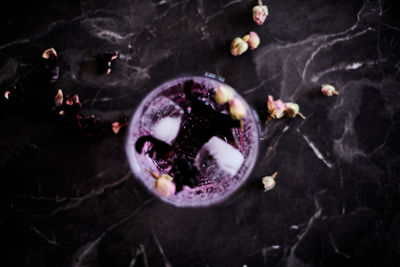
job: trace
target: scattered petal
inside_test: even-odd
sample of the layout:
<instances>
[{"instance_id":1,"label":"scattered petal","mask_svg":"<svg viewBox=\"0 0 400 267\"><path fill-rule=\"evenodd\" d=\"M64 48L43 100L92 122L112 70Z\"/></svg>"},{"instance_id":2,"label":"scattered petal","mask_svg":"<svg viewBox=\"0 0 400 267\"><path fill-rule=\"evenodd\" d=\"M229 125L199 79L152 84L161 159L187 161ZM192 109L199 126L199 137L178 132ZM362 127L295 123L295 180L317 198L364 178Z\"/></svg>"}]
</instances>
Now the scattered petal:
<instances>
[{"instance_id":1,"label":"scattered petal","mask_svg":"<svg viewBox=\"0 0 400 267\"><path fill-rule=\"evenodd\" d=\"M244 53L248 48L248 44L241 38L238 37L234 39L231 45L231 54L234 56L238 56Z\"/></svg>"},{"instance_id":2,"label":"scattered petal","mask_svg":"<svg viewBox=\"0 0 400 267\"><path fill-rule=\"evenodd\" d=\"M258 25L262 25L266 19L266 18L268 15L268 9L266 5L262 5L262 3L261 3L258 5L253 7L252 14L253 12L253 21L257 23Z\"/></svg>"},{"instance_id":3,"label":"scattered petal","mask_svg":"<svg viewBox=\"0 0 400 267\"><path fill-rule=\"evenodd\" d=\"M216 89L215 98L217 103L220 104L224 104L232 100L233 98L233 93L232 89L225 85L221 85Z\"/></svg>"},{"instance_id":4,"label":"scattered petal","mask_svg":"<svg viewBox=\"0 0 400 267\"><path fill-rule=\"evenodd\" d=\"M8 101L10 99L11 93L10 91L6 91L4 92L4 96Z\"/></svg>"},{"instance_id":5,"label":"scattered petal","mask_svg":"<svg viewBox=\"0 0 400 267\"><path fill-rule=\"evenodd\" d=\"M68 97L65 102L67 105L72 106L74 103L72 99L73 98Z\"/></svg>"},{"instance_id":6,"label":"scattered petal","mask_svg":"<svg viewBox=\"0 0 400 267\"><path fill-rule=\"evenodd\" d=\"M96 56L97 60L97 69L99 74L104 74L108 75L111 73L112 69L112 62L116 60L118 58L119 54L119 52L117 51L113 51L111 52L105 52L100 54Z\"/></svg>"},{"instance_id":7,"label":"scattered petal","mask_svg":"<svg viewBox=\"0 0 400 267\"><path fill-rule=\"evenodd\" d=\"M61 89L59 89L55 97L54 98L55 106L58 107L62 105L63 103L63 93Z\"/></svg>"},{"instance_id":8,"label":"scattered petal","mask_svg":"<svg viewBox=\"0 0 400 267\"><path fill-rule=\"evenodd\" d=\"M67 94L65 102L67 106L68 105L71 106L75 104L78 106L82 106L81 105L78 94L73 94L75 95L69 96Z\"/></svg>"},{"instance_id":9,"label":"scattered petal","mask_svg":"<svg viewBox=\"0 0 400 267\"><path fill-rule=\"evenodd\" d=\"M72 98L74 103L80 103L78 94L74 94Z\"/></svg>"},{"instance_id":10,"label":"scattered petal","mask_svg":"<svg viewBox=\"0 0 400 267\"><path fill-rule=\"evenodd\" d=\"M275 119L279 119L283 117L285 113L286 106L284 102L279 99L275 101L271 95L269 95L268 98L268 111L271 117Z\"/></svg>"},{"instance_id":11,"label":"scattered petal","mask_svg":"<svg viewBox=\"0 0 400 267\"><path fill-rule=\"evenodd\" d=\"M250 48L252 50L256 49L259 45L260 43L260 39L257 33L255 32L250 32L249 34L244 36L242 39L245 41L246 41Z\"/></svg>"},{"instance_id":12,"label":"scattered petal","mask_svg":"<svg viewBox=\"0 0 400 267\"><path fill-rule=\"evenodd\" d=\"M339 94L338 90L337 92L334 86L327 84L323 84L321 90L322 94L325 94L323 95L328 96L339 95Z\"/></svg>"},{"instance_id":13,"label":"scattered petal","mask_svg":"<svg viewBox=\"0 0 400 267\"><path fill-rule=\"evenodd\" d=\"M266 176L262 178L262 182L264 186L264 191L266 191L270 190L275 187L276 183L275 179L277 175L277 171L270 176Z\"/></svg>"},{"instance_id":14,"label":"scattered petal","mask_svg":"<svg viewBox=\"0 0 400 267\"><path fill-rule=\"evenodd\" d=\"M230 109L230 113L233 119L239 120L243 119L246 114L246 108L242 101L237 98L233 98L229 103Z\"/></svg>"},{"instance_id":15,"label":"scattered petal","mask_svg":"<svg viewBox=\"0 0 400 267\"><path fill-rule=\"evenodd\" d=\"M47 49L43 52L42 57L42 58L47 59L53 58L57 58L57 53L55 49L54 48L50 48L48 49Z\"/></svg>"}]
</instances>

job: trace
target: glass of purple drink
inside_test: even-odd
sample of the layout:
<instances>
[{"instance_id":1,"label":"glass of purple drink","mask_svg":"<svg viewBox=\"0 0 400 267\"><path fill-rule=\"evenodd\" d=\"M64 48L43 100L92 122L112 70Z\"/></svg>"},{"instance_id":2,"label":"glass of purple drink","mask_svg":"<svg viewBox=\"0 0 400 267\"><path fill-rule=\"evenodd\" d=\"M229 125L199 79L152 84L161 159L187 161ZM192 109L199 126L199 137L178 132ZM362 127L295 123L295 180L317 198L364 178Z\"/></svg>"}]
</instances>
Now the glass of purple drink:
<instances>
[{"instance_id":1,"label":"glass of purple drink","mask_svg":"<svg viewBox=\"0 0 400 267\"><path fill-rule=\"evenodd\" d=\"M136 110L129 125L126 147L129 163L136 177L153 193L166 202L179 207L193 207L208 206L221 202L233 194L248 178L256 162L259 145L259 123L257 115L241 96L230 86L220 81L208 77L196 76L186 76L167 81L156 88L145 97Z\"/></svg>"}]
</instances>

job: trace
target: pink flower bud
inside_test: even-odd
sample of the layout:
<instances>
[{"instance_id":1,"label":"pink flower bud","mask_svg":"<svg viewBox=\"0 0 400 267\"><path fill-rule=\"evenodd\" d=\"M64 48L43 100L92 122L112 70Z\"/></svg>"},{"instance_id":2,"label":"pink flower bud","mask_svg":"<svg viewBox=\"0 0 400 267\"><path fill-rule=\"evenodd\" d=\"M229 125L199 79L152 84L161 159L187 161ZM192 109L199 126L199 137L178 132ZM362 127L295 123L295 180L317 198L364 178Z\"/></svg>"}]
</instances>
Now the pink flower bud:
<instances>
[{"instance_id":1,"label":"pink flower bud","mask_svg":"<svg viewBox=\"0 0 400 267\"><path fill-rule=\"evenodd\" d=\"M284 102L279 99L275 101L271 95L269 95L268 98L268 112L269 112L271 117L275 119L279 119L283 117L285 113L286 106Z\"/></svg>"},{"instance_id":2,"label":"pink flower bud","mask_svg":"<svg viewBox=\"0 0 400 267\"><path fill-rule=\"evenodd\" d=\"M172 177L166 174L162 174L162 175L158 177L155 184L156 184L156 188L160 194L160 195L165 197L169 197L175 194L176 188L175 183L174 185L173 179Z\"/></svg>"},{"instance_id":3,"label":"pink flower bud","mask_svg":"<svg viewBox=\"0 0 400 267\"><path fill-rule=\"evenodd\" d=\"M219 104L224 104L228 102L233 99L233 90L228 87L224 85L220 85L216 90L215 95L216 102Z\"/></svg>"},{"instance_id":4,"label":"pink flower bud","mask_svg":"<svg viewBox=\"0 0 400 267\"><path fill-rule=\"evenodd\" d=\"M254 6L252 11L253 15L253 19L258 25L262 25L266 19L266 18L268 15L268 10L267 6L263 5L256 5L258 6Z\"/></svg>"},{"instance_id":5,"label":"pink flower bud","mask_svg":"<svg viewBox=\"0 0 400 267\"><path fill-rule=\"evenodd\" d=\"M298 104L297 103L289 102L288 102L284 104L286 105L285 111L288 117L294 118L295 117L298 115L302 118L305 119L307 118L300 112L300 108Z\"/></svg>"},{"instance_id":6,"label":"pink flower bud","mask_svg":"<svg viewBox=\"0 0 400 267\"><path fill-rule=\"evenodd\" d=\"M112 125L112 131L115 133L113 134L118 134L118 132L119 132L121 128L121 124L117 121L118 122L113 122Z\"/></svg>"},{"instance_id":7,"label":"pink flower bud","mask_svg":"<svg viewBox=\"0 0 400 267\"><path fill-rule=\"evenodd\" d=\"M233 56L237 56L243 54L248 48L248 44L241 38L238 37L234 39L231 45L231 53Z\"/></svg>"},{"instance_id":8,"label":"pink flower bud","mask_svg":"<svg viewBox=\"0 0 400 267\"><path fill-rule=\"evenodd\" d=\"M339 93L340 92L336 91L335 87L334 87L331 85L327 84L323 84L321 90L322 94L324 94L326 96L339 95Z\"/></svg>"},{"instance_id":9,"label":"pink flower bud","mask_svg":"<svg viewBox=\"0 0 400 267\"><path fill-rule=\"evenodd\" d=\"M244 36L243 39L243 40L247 42L251 50L253 50L258 47L260 43L260 39L257 33L255 32L250 32L249 34Z\"/></svg>"},{"instance_id":10,"label":"pink flower bud","mask_svg":"<svg viewBox=\"0 0 400 267\"><path fill-rule=\"evenodd\" d=\"M230 109L230 113L233 119L239 120L243 119L246 114L246 108L242 101L236 98L233 98L229 103Z\"/></svg>"}]
</instances>

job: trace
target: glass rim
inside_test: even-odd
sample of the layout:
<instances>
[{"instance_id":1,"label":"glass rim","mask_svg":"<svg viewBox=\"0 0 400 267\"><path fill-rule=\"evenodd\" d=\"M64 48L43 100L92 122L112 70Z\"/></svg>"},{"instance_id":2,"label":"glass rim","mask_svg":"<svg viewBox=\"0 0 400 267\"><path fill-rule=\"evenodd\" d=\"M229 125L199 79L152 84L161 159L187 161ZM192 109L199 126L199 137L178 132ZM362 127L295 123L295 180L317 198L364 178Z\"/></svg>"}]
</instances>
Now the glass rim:
<instances>
[{"instance_id":1,"label":"glass rim","mask_svg":"<svg viewBox=\"0 0 400 267\"><path fill-rule=\"evenodd\" d=\"M226 83L224 79L215 75L215 78L207 75L212 74L206 72L204 76L187 74L180 75L160 83L144 96L132 114L125 139L125 149L129 165L136 179L153 195L167 203L177 207L205 207L214 206L223 202L228 199L243 186L250 176L254 168L258 158L260 142L261 128L259 117L254 108L248 104L241 94L236 91L232 86ZM149 103L164 91L170 87L186 80L203 81L207 81L214 85L221 84L231 87L234 91L244 102L247 108L251 113L250 117L255 124L256 130L253 134L256 135L254 139L255 141L253 151L250 151L248 160L249 164L242 176L239 180L235 181L229 190L223 194L219 193L214 193L217 195L211 199L194 201L189 201L186 203L174 201L170 198L162 197L152 188L147 185L144 180L147 176L136 159L135 143L136 139L133 137L137 128L136 124L139 122Z\"/></svg>"}]
</instances>

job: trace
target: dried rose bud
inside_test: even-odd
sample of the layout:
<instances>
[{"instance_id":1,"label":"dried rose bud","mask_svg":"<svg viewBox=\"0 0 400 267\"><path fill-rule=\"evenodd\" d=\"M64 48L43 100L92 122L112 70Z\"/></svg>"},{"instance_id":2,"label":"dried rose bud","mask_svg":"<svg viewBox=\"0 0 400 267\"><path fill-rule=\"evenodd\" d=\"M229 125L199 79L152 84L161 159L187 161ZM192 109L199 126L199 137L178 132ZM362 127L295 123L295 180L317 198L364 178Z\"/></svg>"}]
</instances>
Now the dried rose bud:
<instances>
[{"instance_id":1,"label":"dried rose bud","mask_svg":"<svg viewBox=\"0 0 400 267\"><path fill-rule=\"evenodd\" d=\"M55 106L58 107L62 105L63 103L63 93L61 89L59 89L55 97L54 98Z\"/></svg>"},{"instance_id":2,"label":"dried rose bud","mask_svg":"<svg viewBox=\"0 0 400 267\"><path fill-rule=\"evenodd\" d=\"M118 134L118 132L119 132L121 128L121 124L119 122L115 122L113 123L112 124L112 132L113 130L114 134Z\"/></svg>"},{"instance_id":3,"label":"dried rose bud","mask_svg":"<svg viewBox=\"0 0 400 267\"><path fill-rule=\"evenodd\" d=\"M118 133L120 130L128 125L128 122L123 122L123 123L116 121L117 122L113 122L112 125L112 132L113 130L114 134L118 134Z\"/></svg>"},{"instance_id":4,"label":"dried rose bud","mask_svg":"<svg viewBox=\"0 0 400 267\"><path fill-rule=\"evenodd\" d=\"M275 119L279 119L283 117L285 113L286 106L284 102L279 99L275 101L271 95L269 95L268 98L268 112L269 112L271 117Z\"/></svg>"},{"instance_id":5,"label":"dried rose bud","mask_svg":"<svg viewBox=\"0 0 400 267\"><path fill-rule=\"evenodd\" d=\"M6 91L4 92L4 96L8 101L10 99L11 93L10 91Z\"/></svg>"},{"instance_id":6,"label":"dried rose bud","mask_svg":"<svg viewBox=\"0 0 400 267\"><path fill-rule=\"evenodd\" d=\"M238 56L244 53L248 48L248 44L241 38L238 37L234 39L231 45L231 54L234 56Z\"/></svg>"},{"instance_id":7,"label":"dried rose bud","mask_svg":"<svg viewBox=\"0 0 400 267\"><path fill-rule=\"evenodd\" d=\"M173 179L172 177L166 174L162 174L156 181L156 187L158 191L160 194L161 195L165 197L169 197L175 194L176 188L175 183L174 185Z\"/></svg>"},{"instance_id":8,"label":"dried rose bud","mask_svg":"<svg viewBox=\"0 0 400 267\"><path fill-rule=\"evenodd\" d=\"M262 3L263 2L259 1L259 5L253 7L252 14L253 12L253 19L258 25L262 25L266 19L266 18L268 15L268 9L266 5L262 5Z\"/></svg>"},{"instance_id":9,"label":"dried rose bud","mask_svg":"<svg viewBox=\"0 0 400 267\"><path fill-rule=\"evenodd\" d=\"M257 33L255 32L250 32L249 34L244 36L243 39L245 41L246 41L250 48L252 50L256 49L259 45L260 43L260 39Z\"/></svg>"},{"instance_id":10,"label":"dried rose bud","mask_svg":"<svg viewBox=\"0 0 400 267\"><path fill-rule=\"evenodd\" d=\"M306 119L306 117L300 112L300 108L298 104L296 103L290 102L286 102L285 104L286 106L285 111L288 117L294 118L295 116L299 115L301 118Z\"/></svg>"},{"instance_id":11,"label":"dried rose bud","mask_svg":"<svg viewBox=\"0 0 400 267\"><path fill-rule=\"evenodd\" d=\"M270 176L266 176L262 178L262 182L264 186L264 191L266 191L270 190L275 187L276 183L275 179L277 175L277 171Z\"/></svg>"},{"instance_id":12,"label":"dried rose bud","mask_svg":"<svg viewBox=\"0 0 400 267\"><path fill-rule=\"evenodd\" d=\"M220 85L216 90L215 95L215 99L218 104L224 104L228 102L233 99L233 93L232 89L224 85Z\"/></svg>"},{"instance_id":13,"label":"dried rose bud","mask_svg":"<svg viewBox=\"0 0 400 267\"><path fill-rule=\"evenodd\" d=\"M156 185L156 188L160 194L161 195L165 197L168 197L175 194L176 188L175 183L174 185L173 179L172 177L166 174L159 175L151 171L147 171L156 179L155 187Z\"/></svg>"},{"instance_id":14,"label":"dried rose bud","mask_svg":"<svg viewBox=\"0 0 400 267\"><path fill-rule=\"evenodd\" d=\"M339 95L339 94L338 90L337 92L334 86L327 84L323 84L321 90L322 94L324 94L326 96Z\"/></svg>"},{"instance_id":15,"label":"dried rose bud","mask_svg":"<svg viewBox=\"0 0 400 267\"><path fill-rule=\"evenodd\" d=\"M233 119L239 120L243 119L246 114L246 108L242 101L237 98L233 98L229 103L230 111L230 113Z\"/></svg>"},{"instance_id":16,"label":"dried rose bud","mask_svg":"<svg viewBox=\"0 0 400 267\"><path fill-rule=\"evenodd\" d=\"M57 58L57 53L55 49L54 48L50 48L48 49L47 49L43 52L42 57L42 58L47 59L53 58Z\"/></svg>"}]
</instances>

